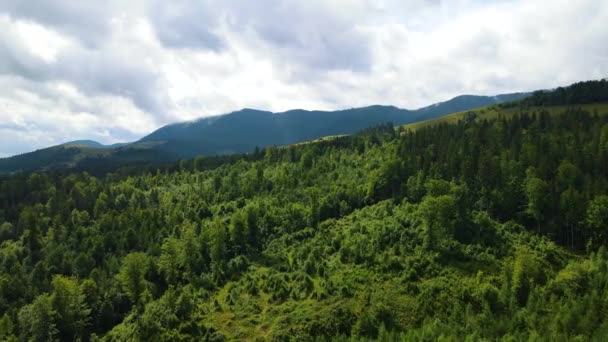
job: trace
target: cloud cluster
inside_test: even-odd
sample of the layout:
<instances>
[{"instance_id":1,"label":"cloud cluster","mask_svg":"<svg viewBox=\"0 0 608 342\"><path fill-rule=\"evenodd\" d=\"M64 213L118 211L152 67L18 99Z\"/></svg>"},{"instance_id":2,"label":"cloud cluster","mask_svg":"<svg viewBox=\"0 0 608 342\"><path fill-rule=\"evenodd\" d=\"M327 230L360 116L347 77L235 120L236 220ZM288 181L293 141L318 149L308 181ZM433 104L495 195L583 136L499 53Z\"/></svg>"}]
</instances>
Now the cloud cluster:
<instances>
[{"instance_id":1,"label":"cloud cluster","mask_svg":"<svg viewBox=\"0 0 608 342\"><path fill-rule=\"evenodd\" d=\"M463 0L451 1L429 0L338 0L324 1L266 0L252 1L230 0L135 0L131 1L5 0L0 3L0 156L12 155L74 139L88 138L107 143L136 139L163 124L250 107L276 111L294 108L319 109L337 109L373 104L390 104L408 108L415 108L465 93L493 94L558 86L581 80L606 77L608 73L608 3L591 0L546 2L539 0Z\"/></svg>"}]
</instances>

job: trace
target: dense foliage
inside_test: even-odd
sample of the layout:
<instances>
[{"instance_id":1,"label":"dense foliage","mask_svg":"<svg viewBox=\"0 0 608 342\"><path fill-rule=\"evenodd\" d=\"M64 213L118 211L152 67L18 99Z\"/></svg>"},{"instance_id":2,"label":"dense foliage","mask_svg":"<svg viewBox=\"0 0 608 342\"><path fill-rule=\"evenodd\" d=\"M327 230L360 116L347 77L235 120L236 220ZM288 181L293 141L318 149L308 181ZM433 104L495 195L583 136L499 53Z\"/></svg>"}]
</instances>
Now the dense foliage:
<instances>
[{"instance_id":1,"label":"dense foliage","mask_svg":"<svg viewBox=\"0 0 608 342\"><path fill-rule=\"evenodd\" d=\"M520 103L531 106L544 106L567 105L571 105L601 102L608 102L608 79L596 80L580 82L571 85L567 87L559 87L550 91L537 91Z\"/></svg>"},{"instance_id":2,"label":"dense foliage","mask_svg":"<svg viewBox=\"0 0 608 342\"><path fill-rule=\"evenodd\" d=\"M98 178L82 172L68 176L39 173L9 177L0 183L0 334L0 339L31 341L73 340L154 341L257 339L279 340L438 340L491 339L524 340L603 340L608 334L608 168L608 117L572 108L553 116L542 110L530 109L517 115L489 120L471 117L454 125L443 124L414 131L395 130L390 126L379 126L357 135L281 148L269 148L222 163L212 157L183 161L171 169L125 175L113 174Z\"/></svg>"}]
</instances>

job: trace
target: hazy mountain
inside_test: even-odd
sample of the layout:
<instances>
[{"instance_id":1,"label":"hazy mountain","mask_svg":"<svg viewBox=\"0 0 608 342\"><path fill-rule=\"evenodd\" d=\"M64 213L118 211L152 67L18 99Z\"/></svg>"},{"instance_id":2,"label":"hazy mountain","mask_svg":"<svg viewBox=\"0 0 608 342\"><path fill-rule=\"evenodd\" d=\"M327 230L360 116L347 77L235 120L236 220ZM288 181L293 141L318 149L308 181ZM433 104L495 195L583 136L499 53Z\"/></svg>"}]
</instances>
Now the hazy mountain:
<instances>
[{"instance_id":1,"label":"hazy mountain","mask_svg":"<svg viewBox=\"0 0 608 342\"><path fill-rule=\"evenodd\" d=\"M391 122L396 125L405 124L434 118L455 112L520 99L528 94L518 93L490 97L465 95L457 97L451 100L416 110L406 110L391 106L373 106L336 111L316 111L298 110L276 113L251 109L245 109L220 116L211 117L189 122L174 124L163 127L143 138L139 142L156 142L158 148L184 158L200 155L221 154L251 152L254 148L275 145L285 145L315 139L326 136L353 133L373 125Z\"/></svg>"},{"instance_id":2,"label":"hazy mountain","mask_svg":"<svg viewBox=\"0 0 608 342\"><path fill-rule=\"evenodd\" d=\"M478 96L466 95L416 110L401 109L393 106L373 106L335 111L312 111L297 109L279 113L249 109L245 109L227 114L164 126L139 140L133 143L106 145L90 140L79 140L7 158L0 159L0 173L7 173L75 167L85 165L91 169L132 162L165 162L202 155L213 155L251 152L257 147L291 144L320 138L326 136L354 133L371 126L389 122L398 125L406 124L434 118L456 112L519 99L526 97L528 92L494 96Z\"/></svg>"},{"instance_id":3,"label":"hazy mountain","mask_svg":"<svg viewBox=\"0 0 608 342\"><path fill-rule=\"evenodd\" d=\"M138 142L159 142L158 148L174 153L182 157L190 157L196 155L223 154L249 152L255 148L274 145L284 145L318 138L329 135L345 134L352 133L370 126L381 123L392 122L396 124L410 122L414 117L410 111L387 106L372 106L368 107L336 111L317 111L293 110L281 113L275 113L250 109L245 109L220 116L206 118L195 121L176 124L165 126L145 137Z\"/></svg>"},{"instance_id":4,"label":"hazy mountain","mask_svg":"<svg viewBox=\"0 0 608 342\"><path fill-rule=\"evenodd\" d=\"M74 141L67 142L63 144L60 145L67 146L76 146L89 147L105 149L110 148L115 148L127 145L130 143L118 143L106 145L93 140L76 140Z\"/></svg>"},{"instance_id":5,"label":"hazy mountain","mask_svg":"<svg viewBox=\"0 0 608 342\"><path fill-rule=\"evenodd\" d=\"M417 116L415 121L427 120L439 117L447 114L490 105L520 100L530 95L530 93L515 93L511 94L505 94L493 96L462 95L445 102L442 102L416 110Z\"/></svg>"}]
</instances>

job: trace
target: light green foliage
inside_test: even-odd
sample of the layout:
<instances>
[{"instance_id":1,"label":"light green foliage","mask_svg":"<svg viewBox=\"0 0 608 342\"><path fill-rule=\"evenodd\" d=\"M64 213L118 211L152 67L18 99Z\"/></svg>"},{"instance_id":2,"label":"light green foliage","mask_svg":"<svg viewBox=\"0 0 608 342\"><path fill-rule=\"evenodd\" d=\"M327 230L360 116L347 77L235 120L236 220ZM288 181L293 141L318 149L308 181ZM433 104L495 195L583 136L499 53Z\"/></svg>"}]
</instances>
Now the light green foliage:
<instances>
[{"instance_id":1,"label":"light green foliage","mask_svg":"<svg viewBox=\"0 0 608 342\"><path fill-rule=\"evenodd\" d=\"M537 110L484 122L481 116L462 122L397 133L391 126L374 127L357 135L286 147L274 147L239 156L204 157L149 172L134 167L97 177L84 173L16 176L0 180L1 241L0 246L0 338L25 340L160 341L282 340L357 341L443 340L447 341L508 340L602 340L608 331L606 291L608 276L605 229L608 187L608 155L598 148L606 118L575 110L556 116Z\"/></svg>"},{"instance_id":2,"label":"light green foliage","mask_svg":"<svg viewBox=\"0 0 608 342\"><path fill-rule=\"evenodd\" d=\"M556 180L560 191L564 191L570 187L574 187L578 183L580 175L580 172L576 166L570 162L566 160L561 162L557 172L557 178Z\"/></svg>"},{"instance_id":3,"label":"light green foliage","mask_svg":"<svg viewBox=\"0 0 608 342\"><path fill-rule=\"evenodd\" d=\"M433 197L437 197L450 194L453 185L449 182L441 179L430 179L425 185L427 195Z\"/></svg>"},{"instance_id":4,"label":"light green foliage","mask_svg":"<svg viewBox=\"0 0 608 342\"><path fill-rule=\"evenodd\" d=\"M49 295L44 294L35 298L33 302L20 309L19 314L20 338L24 340L40 342L53 341L58 341L57 335L58 333L55 321L57 313L53 308L51 299Z\"/></svg>"},{"instance_id":5,"label":"light green foliage","mask_svg":"<svg viewBox=\"0 0 608 342\"><path fill-rule=\"evenodd\" d=\"M527 302L531 291L534 286L544 281L545 273L546 269L543 268L546 267L536 254L527 247L523 247L518 249L515 255L515 260L513 266L513 271L512 288L514 296L520 306L524 306Z\"/></svg>"},{"instance_id":6,"label":"light green foliage","mask_svg":"<svg viewBox=\"0 0 608 342\"><path fill-rule=\"evenodd\" d=\"M0 320L0 338L4 341L8 341L10 342L17 341L17 337L14 335L14 331L15 327L10 317L5 313Z\"/></svg>"},{"instance_id":7,"label":"light green foliage","mask_svg":"<svg viewBox=\"0 0 608 342\"><path fill-rule=\"evenodd\" d=\"M59 275L55 275L51 281L52 290L50 299L54 310L56 314L56 326L63 338L70 338L81 339L84 337L85 329L89 323L90 308L88 308L85 302L85 298L81 288L78 285L75 279Z\"/></svg>"},{"instance_id":8,"label":"light green foliage","mask_svg":"<svg viewBox=\"0 0 608 342\"><path fill-rule=\"evenodd\" d=\"M128 254L123 260L121 268L116 277L122 288L133 304L137 304L138 305L145 301L145 293L148 289L148 282L146 278L150 265L150 259L145 253L137 252Z\"/></svg>"},{"instance_id":9,"label":"light green foliage","mask_svg":"<svg viewBox=\"0 0 608 342\"><path fill-rule=\"evenodd\" d=\"M541 223L544 217L544 212L548 187L546 183L541 179L535 176L533 169L528 169L526 173L526 178L524 182L524 192L528 201L526 209L526 212L534 218L537 223L539 233L541 229Z\"/></svg>"},{"instance_id":10,"label":"light green foliage","mask_svg":"<svg viewBox=\"0 0 608 342\"><path fill-rule=\"evenodd\" d=\"M457 213L456 204L454 197L446 194L447 195L440 195L436 197L429 195L420 203L419 210L420 219L422 220L425 233L424 242L425 247L429 249L441 248L444 244L452 238L454 229L454 225Z\"/></svg>"},{"instance_id":11,"label":"light green foliage","mask_svg":"<svg viewBox=\"0 0 608 342\"><path fill-rule=\"evenodd\" d=\"M225 224L221 220L220 218L216 218L212 223L209 232L210 235L209 240L210 259L211 263L212 272L215 278L219 279L224 276L223 271L225 266L226 258L228 251L228 241Z\"/></svg>"},{"instance_id":12,"label":"light green foliage","mask_svg":"<svg viewBox=\"0 0 608 342\"><path fill-rule=\"evenodd\" d=\"M161 254L159 258L158 265L159 270L163 273L168 284L175 284L181 275L181 271L183 271L182 264L183 259L182 258L179 240L174 238L167 238L164 242L162 246L162 250Z\"/></svg>"}]
</instances>

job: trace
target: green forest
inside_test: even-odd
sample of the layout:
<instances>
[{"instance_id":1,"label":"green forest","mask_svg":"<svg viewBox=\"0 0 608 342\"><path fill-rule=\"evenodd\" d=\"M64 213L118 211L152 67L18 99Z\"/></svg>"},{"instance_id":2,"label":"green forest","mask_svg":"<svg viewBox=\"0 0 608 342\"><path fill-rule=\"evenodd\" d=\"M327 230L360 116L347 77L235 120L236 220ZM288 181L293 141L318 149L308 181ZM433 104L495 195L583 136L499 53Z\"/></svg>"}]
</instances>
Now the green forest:
<instances>
[{"instance_id":1,"label":"green forest","mask_svg":"<svg viewBox=\"0 0 608 342\"><path fill-rule=\"evenodd\" d=\"M540 341L605 341L608 334L608 112L603 104L592 111L575 106L590 99L570 96L569 88L560 90L561 97L539 93L525 101L492 108L503 113L486 119L484 108L466 113L456 123L439 123L414 130L389 124L372 127L360 133L289 146L258 149L251 154L197 158L162 167L120 169L104 175L50 172L13 175L0 179L0 340L7 341L425 341L529 340ZM562 106L547 111L542 105ZM594 84L605 88L606 80Z\"/></svg>"}]
</instances>

